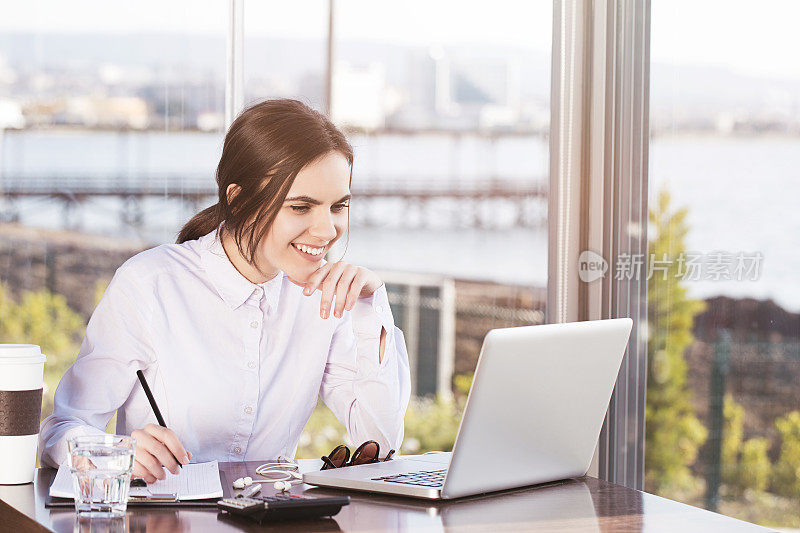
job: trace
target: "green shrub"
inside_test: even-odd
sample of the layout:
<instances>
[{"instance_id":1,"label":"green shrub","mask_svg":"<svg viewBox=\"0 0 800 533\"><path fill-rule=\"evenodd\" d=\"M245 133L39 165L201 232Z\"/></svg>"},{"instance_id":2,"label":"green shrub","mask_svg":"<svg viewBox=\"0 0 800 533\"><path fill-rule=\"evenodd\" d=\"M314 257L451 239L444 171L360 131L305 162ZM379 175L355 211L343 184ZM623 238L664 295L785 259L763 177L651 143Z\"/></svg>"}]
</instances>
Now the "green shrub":
<instances>
[{"instance_id":1,"label":"green shrub","mask_svg":"<svg viewBox=\"0 0 800 533\"><path fill-rule=\"evenodd\" d=\"M724 418L722 438L721 457L721 466L722 482L734 486L738 486L739 470L739 460L741 451L743 436L744 410L743 406L734 401L730 394L724 396L723 407L723 414Z\"/></svg>"},{"instance_id":2,"label":"green shrub","mask_svg":"<svg viewBox=\"0 0 800 533\"><path fill-rule=\"evenodd\" d=\"M23 292L18 302L12 298L7 288L0 283L0 342L9 343L35 344L40 346L47 358L44 375L44 392L42 410L42 419L52 413L55 389L62 376L76 358L81 338L85 330L84 318L68 306L64 297L44 289L35 292L29 291Z\"/></svg>"},{"instance_id":3,"label":"green shrub","mask_svg":"<svg viewBox=\"0 0 800 533\"><path fill-rule=\"evenodd\" d=\"M454 443L464 405L462 400L438 396L434 399L429 397L412 399L405 417L405 437L401 452L410 454L421 453L428 451L451 451Z\"/></svg>"},{"instance_id":4,"label":"green shrub","mask_svg":"<svg viewBox=\"0 0 800 533\"><path fill-rule=\"evenodd\" d=\"M779 457L774 469L772 483L774 491L783 495L795 497L800 496L800 411L793 411L777 419L775 424L781 439L781 445Z\"/></svg>"},{"instance_id":5,"label":"green shrub","mask_svg":"<svg viewBox=\"0 0 800 533\"><path fill-rule=\"evenodd\" d=\"M319 401L301 435L296 454L297 458L318 458L329 453L334 447L340 444L348 444L353 452L352 442L348 439L346 430L334 415L323 402Z\"/></svg>"},{"instance_id":6,"label":"green shrub","mask_svg":"<svg viewBox=\"0 0 800 533\"><path fill-rule=\"evenodd\" d=\"M738 485L743 488L759 492L765 491L768 485L772 468L768 455L770 445L768 438L759 437L749 439L743 443L738 475Z\"/></svg>"}]
</instances>

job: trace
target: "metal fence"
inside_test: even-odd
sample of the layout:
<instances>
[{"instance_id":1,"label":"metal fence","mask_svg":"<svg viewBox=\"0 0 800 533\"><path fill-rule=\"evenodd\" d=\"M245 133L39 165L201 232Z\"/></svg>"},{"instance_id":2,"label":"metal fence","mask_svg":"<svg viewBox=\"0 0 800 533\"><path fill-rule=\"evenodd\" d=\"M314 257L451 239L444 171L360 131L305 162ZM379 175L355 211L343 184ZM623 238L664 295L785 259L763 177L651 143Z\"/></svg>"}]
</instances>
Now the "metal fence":
<instances>
[{"instance_id":1,"label":"metal fence","mask_svg":"<svg viewBox=\"0 0 800 533\"><path fill-rule=\"evenodd\" d=\"M705 507L711 510L717 510L720 502L720 490L723 479L723 443L725 436L724 398L728 389L740 388L740 403L746 408L757 408L763 416L764 412L784 414L792 410L800 409L800 392L797 385L800 374L800 342L736 341L728 331L723 329L713 347L713 358L711 367L709 388L708 435L704 465L706 484ZM755 391L739 383L731 383L735 379L741 382L748 378L759 387ZM761 424L774 424L770 417Z\"/></svg>"},{"instance_id":2,"label":"metal fence","mask_svg":"<svg viewBox=\"0 0 800 533\"><path fill-rule=\"evenodd\" d=\"M431 395L452 396L452 382L456 364L456 320L467 320L472 317L488 319L494 325L542 324L545 318L543 310L483 303L460 301L457 297L455 280L444 276L397 273L380 273L386 282L389 299L396 325L403 331L408 351L412 377L412 394L419 396ZM492 300L492 294L486 293L486 301Z\"/></svg>"}]
</instances>

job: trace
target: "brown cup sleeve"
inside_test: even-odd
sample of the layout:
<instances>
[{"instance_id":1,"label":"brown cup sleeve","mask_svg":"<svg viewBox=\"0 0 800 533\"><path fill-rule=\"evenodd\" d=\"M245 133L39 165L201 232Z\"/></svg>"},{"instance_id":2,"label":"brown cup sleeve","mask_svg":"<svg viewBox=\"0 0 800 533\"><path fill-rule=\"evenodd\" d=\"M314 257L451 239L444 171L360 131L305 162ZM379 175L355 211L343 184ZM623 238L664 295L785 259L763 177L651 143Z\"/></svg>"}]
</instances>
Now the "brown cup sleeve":
<instances>
[{"instance_id":1,"label":"brown cup sleeve","mask_svg":"<svg viewBox=\"0 0 800 533\"><path fill-rule=\"evenodd\" d=\"M42 388L32 390L6 391L0 390L0 436L16 436L33 435L38 433L41 413L42 397Z\"/></svg>"}]
</instances>

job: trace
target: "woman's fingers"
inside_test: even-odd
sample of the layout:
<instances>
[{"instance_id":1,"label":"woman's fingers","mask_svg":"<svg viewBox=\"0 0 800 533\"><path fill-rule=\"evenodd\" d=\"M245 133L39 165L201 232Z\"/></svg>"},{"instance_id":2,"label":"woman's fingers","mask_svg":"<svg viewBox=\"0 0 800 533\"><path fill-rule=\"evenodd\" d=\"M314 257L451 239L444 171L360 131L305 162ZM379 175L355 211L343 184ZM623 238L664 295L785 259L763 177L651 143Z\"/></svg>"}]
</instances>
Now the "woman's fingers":
<instances>
[{"instance_id":1,"label":"woman's fingers","mask_svg":"<svg viewBox=\"0 0 800 533\"><path fill-rule=\"evenodd\" d=\"M145 449L140 449L137 447L135 454L135 465L134 474L144 478L149 483L151 483L158 479L165 479L166 475L159 460L155 456ZM142 467L137 472L136 467L137 464Z\"/></svg>"},{"instance_id":2,"label":"woman's fingers","mask_svg":"<svg viewBox=\"0 0 800 533\"><path fill-rule=\"evenodd\" d=\"M141 455L137 449L136 457L157 479L165 479L166 476L162 465L174 473L178 467L173 467L168 460L165 460L165 455L169 455L165 446L151 437L149 442L141 447ZM174 463L174 459L171 461Z\"/></svg>"},{"instance_id":3,"label":"woman's fingers","mask_svg":"<svg viewBox=\"0 0 800 533\"><path fill-rule=\"evenodd\" d=\"M304 294L309 297L318 287L322 292L320 303L320 316L324 319L330 315L331 307L335 296L336 303L332 313L338 318L342 317L344 310L352 310L358 298L366 297L374 293L382 284L380 278L369 270L339 261L335 263L326 263L311 275L305 285Z\"/></svg>"},{"instance_id":4,"label":"woman's fingers","mask_svg":"<svg viewBox=\"0 0 800 533\"><path fill-rule=\"evenodd\" d=\"M156 479L164 479L165 475L161 465L165 466L174 474L179 473L179 466L175 456L180 457L181 462L189 462L188 454L172 430L149 423L144 429L132 431L131 435L136 439L137 444L135 457Z\"/></svg>"},{"instance_id":5,"label":"woman's fingers","mask_svg":"<svg viewBox=\"0 0 800 533\"><path fill-rule=\"evenodd\" d=\"M138 457L137 457L134 464L134 468L132 474L134 477L138 477L144 479L148 483L154 483L157 479L155 475L141 462L140 462ZM151 456L153 463L158 462ZM137 453L138 456L138 450ZM163 468L162 471L163 474Z\"/></svg>"},{"instance_id":6,"label":"woman's fingers","mask_svg":"<svg viewBox=\"0 0 800 533\"><path fill-rule=\"evenodd\" d=\"M330 270L322 283L322 293L320 305L320 317L326 320L330 314L331 304L338 284L341 277L344 272L345 268L350 266L342 262L337 262Z\"/></svg>"},{"instance_id":7,"label":"woman's fingers","mask_svg":"<svg viewBox=\"0 0 800 533\"><path fill-rule=\"evenodd\" d=\"M155 440L152 436L142 429L132 431L131 435L136 441L135 459L145 470L152 478L159 479L165 479L165 474L161 464L151 452L150 450L155 447ZM149 479L143 475L146 480Z\"/></svg>"},{"instance_id":8,"label":"woman's fingers","mask_svg":"<svg viewBox=\"0 0 800 533\"><path fill-rule=\"evenodd\" d=\"M309 277L305 284L304 295L309 296L314 293L314 292L323 281L335 263L326 263L309 276Z\"/></svg>"},{"instance_id":9,"label":"woman's fingers","mask_svg":"<svg viewBox=\"0 0 800 533\"><path fill-rule=\"evenodd\" d=\"M351 290L351 284L356 277L359 269L350 265L344 270L335 290L335 299L334 316L341 318L345 309L346 299Z\"/></svg>"},{"instance_id":10,"label":"woman's fingers","mask_svg":"<svg viewBox=\"0 0 800 533\"><path fill-rule=\"evenodd\" d=\"M175 433L171 430L167 428L149 423L144 429L167 447L173 457L182 464L188 464L189 457L187 452Z\"/></svg>"},{"instance_id":11,"label":"woman's fingers","mask_svg":"<svg viewBox=\"0 0 800 533\"><path fill-rule=\"evenodd\" d=\"M179 465L166 445L154 437L147 451L156 457L160 464L167 468L171 473L176 474L179 472Z\"/></svg>"},{"instance_id":12,"label":"woman's fingers","mask_svg":"<svg viewBox=\"0 0 800 533\"><path fill-rule=\"evenodd\" d=\"M368 280L369 274L366 270L360 268L352 283L346 296L345 309L349 311L352 310Z\"/></svg>"}]
</instances>

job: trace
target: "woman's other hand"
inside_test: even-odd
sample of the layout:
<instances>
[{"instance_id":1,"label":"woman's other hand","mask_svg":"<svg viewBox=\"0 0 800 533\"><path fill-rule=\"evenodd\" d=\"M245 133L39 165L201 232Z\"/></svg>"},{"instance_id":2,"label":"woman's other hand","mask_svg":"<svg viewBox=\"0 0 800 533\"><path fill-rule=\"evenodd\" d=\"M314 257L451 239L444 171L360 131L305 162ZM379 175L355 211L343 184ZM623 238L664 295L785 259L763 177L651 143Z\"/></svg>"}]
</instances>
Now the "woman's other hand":
<instances>
[{"instance_id":1,"label":"woman's other hand","mask_svg":"<svg viewBox=\"0 0 800 533\"><path fill-rule=\"evenodd\" d=\"M157 479L161 480L166 478L163 466L175 475L179 472L179 466L176 459L183 464L189 464L192 454L187 452L173 431L167 428L153 424L148 424L144 428L132 431L131 435L136 441L135 460L133 476L142 478L148 483L154 483Z\"/></svg>"},{"instance_id":2,"label":"woman's other hand","mask_svg":"<svg viewBox=\"0 0 800 533\"><path fill-rule=\"evenodd\" d=\"M308 297L318 289L322 291L320 307L320 316L324 319L329 318L332 304L335 296L335 307L333 311L334 316L340 318L345 310L351 310L358 299L371 296L382 284L381 279L370 270L340 261L333 263L326 263L313 273L305 284L304 293Z\"/></svg>"}]
</instances>

